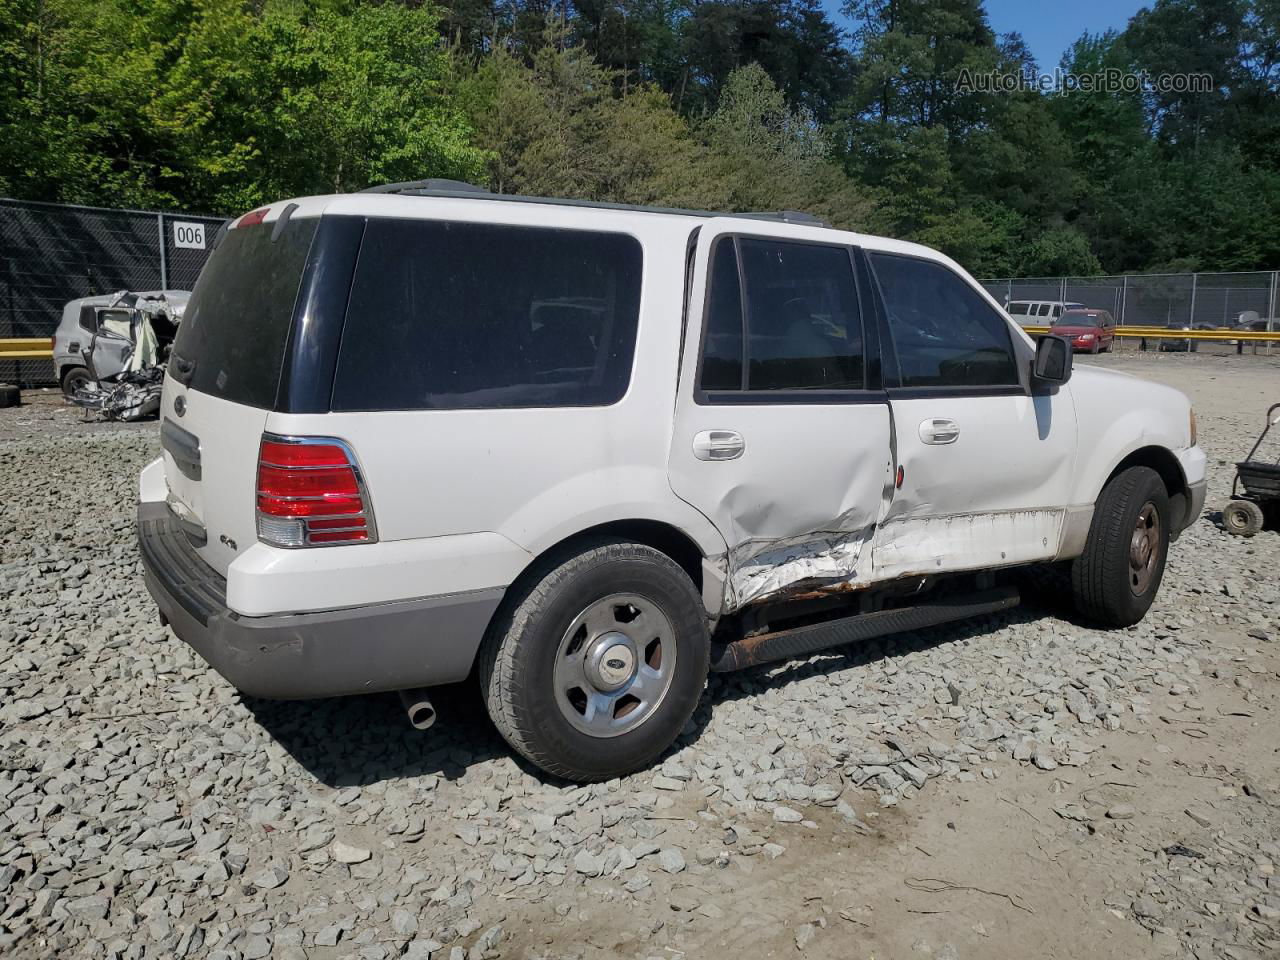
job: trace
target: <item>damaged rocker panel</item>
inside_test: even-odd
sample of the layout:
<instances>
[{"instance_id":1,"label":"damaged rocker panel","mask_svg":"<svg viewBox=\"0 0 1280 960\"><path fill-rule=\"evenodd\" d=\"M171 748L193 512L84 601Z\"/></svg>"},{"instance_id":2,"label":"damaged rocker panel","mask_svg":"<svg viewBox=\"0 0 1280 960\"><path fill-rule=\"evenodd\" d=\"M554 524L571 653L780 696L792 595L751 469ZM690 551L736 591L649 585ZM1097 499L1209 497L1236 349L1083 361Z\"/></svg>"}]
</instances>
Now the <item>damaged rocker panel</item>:
<instances>
[{"instance_id":1,"label":"damaged rocker panel","mask_svg":"<svg viewBox=\"0 0 1280 960\"><path fill-rule=\"evenodd\" d=\"M1052 559L1058 551L1065 511L1060 509L1009 511L920 518L902 517L848 531L824 531L786 540L746 542L726 555L727 567L724 613L733 613L760 602L798 594L825 595L860 590L882 582L913 576L1010 566Z\"/></svg>"}]
</instances>

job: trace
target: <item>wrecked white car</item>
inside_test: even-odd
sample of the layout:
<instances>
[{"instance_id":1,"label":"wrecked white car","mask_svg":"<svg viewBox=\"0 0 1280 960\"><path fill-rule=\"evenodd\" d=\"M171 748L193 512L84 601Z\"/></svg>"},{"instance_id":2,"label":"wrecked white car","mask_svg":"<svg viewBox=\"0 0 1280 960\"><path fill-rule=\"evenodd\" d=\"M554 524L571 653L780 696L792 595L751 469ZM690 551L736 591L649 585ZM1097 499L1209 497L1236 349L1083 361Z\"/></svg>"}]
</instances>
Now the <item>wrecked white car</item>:
<instances>
[{"instance_id":1,"label":"wrecked white car","mask_svg":"<svg viewBox=\"0 0 1280 960\"><path fill-rule=\"evenodd\" d=\"M1188 399L1172 389L1096 368L1073 371L1070 344L1053 336L1034 343L965 271L927 247L834 230L799 214L724 216L495 195L431 182L273 204L232 222L202 272L172 351L161 408L162 457L141 473L138 530L146 581L164 622L246 695L288 699L400 690L411 722L425 728L434 716L427 687L477 676L492 719L514 749L556 776L602 781L652 762L685 729L711 671L732 670L1007 608L1019 601L1011 570L1037 564L1064 564L1081 614L1102 625L1127 626L1144 616L1159 588L1169 543L1202 512L1206 469Z\"/></svg>"},{"instance_id":2,"label":"wrecked white car","mask_svg":"<svg viewBox=\"0 0 1280 960\"><path fill-rule=\"evenodd\" d=\"M123 292L74 300L66 304L53 344L54 360L59 382L68 401L89 410L100 412L109 419L135 420L157 412L164 366L191 293L186 290Z\"/></svg>"}]
</instances>

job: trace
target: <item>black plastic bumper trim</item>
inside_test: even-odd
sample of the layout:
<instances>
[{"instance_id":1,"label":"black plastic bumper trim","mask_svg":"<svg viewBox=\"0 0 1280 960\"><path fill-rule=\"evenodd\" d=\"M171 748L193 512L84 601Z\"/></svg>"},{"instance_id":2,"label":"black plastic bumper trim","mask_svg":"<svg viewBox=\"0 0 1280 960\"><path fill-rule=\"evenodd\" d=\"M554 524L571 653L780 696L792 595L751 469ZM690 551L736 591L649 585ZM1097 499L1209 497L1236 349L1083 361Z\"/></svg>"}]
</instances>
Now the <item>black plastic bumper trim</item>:
<instances>
[{"instance_id":1,"label":"black plastic bumper trim","mask_svg":"<svg viewBox=\"0 0 1280 960\"><path fill-rule=\"evenodd\" d=\"M488 623L506 591L502 587L327 611L252 617L241 616L226 607L226 580L202 560L186 538L166 503L139 503L138 533L146 586L173 632L245 695L271 699L305 699L402 689L462 681L468 675Z\"/></svg>"}]
</instances>

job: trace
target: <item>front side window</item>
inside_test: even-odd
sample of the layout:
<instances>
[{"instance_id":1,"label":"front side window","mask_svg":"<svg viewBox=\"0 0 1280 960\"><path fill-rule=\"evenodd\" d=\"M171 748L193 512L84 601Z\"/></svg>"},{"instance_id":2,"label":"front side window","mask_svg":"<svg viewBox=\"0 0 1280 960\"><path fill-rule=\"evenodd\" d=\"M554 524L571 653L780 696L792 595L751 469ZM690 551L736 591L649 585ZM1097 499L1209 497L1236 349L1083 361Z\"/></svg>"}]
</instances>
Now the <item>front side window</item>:
<instances>
[{"instance_id":1,"label":"front side window","mask_svg":"<svg viewBox=\"0 0 1280 960\"><path fill-rule=\"evenodd\" d=\"M1013 303L1009 305L1008 311L1011 315L1018 316L1025 316L1028 312L1028 305L1024 303Z\"/></svg>"},{"instance_id":2,"label":"front side window","mask_svg":"<svg viewBox=\"0 0 1280 960\"><path fill-rule=\"evenodd\" d=\"M333 392L334 411L601 406L619 401L629 384L638 324L642 263L640 242L624 234L442 221L370 219L367 226L351 288Z\"/></svg>"},{"instance_id":3,"label":"front side window","mask_svg":"<svg viewBox=\"0 0 1280 960\"><path fill-rule=\"evenodd\" d=\"M898 358L901 386L917 388L954 387L1007 387L1020 385L1007 321L955 272L936 262L892 254L869 253L886 307L889 330Z\"/></svg>"},{"instance_id":4,"label":"front side window","mask_svg":"<svg viewBox=\"0 0 1280 960\"><path fill-rule=\"evenodd\" d=\"M699 385L703 391L819 391L860 390L865 387L863 330L849 252L847 248L761 239L724 237L718 241L712 255L711 279Z\"/></svg>"}]
</instances>

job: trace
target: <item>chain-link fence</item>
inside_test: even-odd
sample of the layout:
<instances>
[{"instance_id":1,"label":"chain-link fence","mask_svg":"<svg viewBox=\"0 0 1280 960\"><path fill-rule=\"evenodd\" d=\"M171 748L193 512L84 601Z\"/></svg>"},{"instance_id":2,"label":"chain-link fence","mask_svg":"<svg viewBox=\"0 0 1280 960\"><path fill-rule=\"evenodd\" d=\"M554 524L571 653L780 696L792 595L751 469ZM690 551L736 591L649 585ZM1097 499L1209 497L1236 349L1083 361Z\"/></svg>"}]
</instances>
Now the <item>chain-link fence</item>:
<instances>
[{"instance_id":1,"label":"chain-link fence","mask_svg":"<svg viewBox=\"0 0 1280 960\"><path fill-rule=\"evenodd\" d=\"M213 236L224 219L210 216L96 208L0 199L0 337L52 337L68 300L122 290L191 289L206 259ZM48 359L0 360L0 381L26 384L55 383L55 371Z\"/></svg>"},{"instance_id":2,"label":"chain-link fence","mask_svg":"<svg viewBox=\"0 0 1280 960\"><path fill-rule=\"evenodd\" d=\"M1157 326L1200 329L1231 327L1241 323L1277 319L1278 272L1249 272L1114 276L1083 278L1033 278L986 280L982 284L1002 305L1014 301L1052 301L1079 302L1089 307L1109 310L1121 326ZM1280 330L1280 317L1271 325Z\"/></svg>"}]
</instances>

